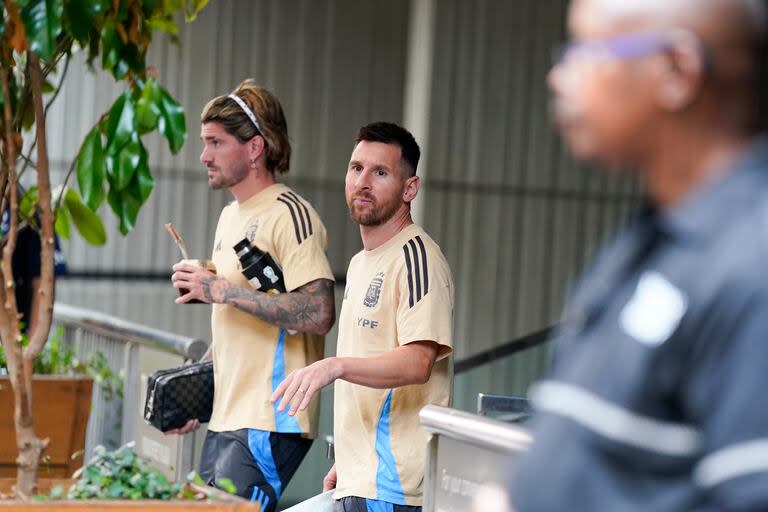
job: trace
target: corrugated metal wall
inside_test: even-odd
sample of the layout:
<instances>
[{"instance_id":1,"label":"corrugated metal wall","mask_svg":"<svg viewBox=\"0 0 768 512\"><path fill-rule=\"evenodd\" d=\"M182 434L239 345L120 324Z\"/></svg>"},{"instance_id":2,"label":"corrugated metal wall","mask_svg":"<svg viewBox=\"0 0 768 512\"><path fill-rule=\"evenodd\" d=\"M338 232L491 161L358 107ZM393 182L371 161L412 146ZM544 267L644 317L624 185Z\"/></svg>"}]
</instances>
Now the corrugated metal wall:
<instances>
[{"instance_id":1,"label":"corrugated metal wall","mask_svg":"<svg viewBox=\"0 0 768 512\"><path fill-rule=\"evenodd\" d=\"M563 38L564 0L435 0L434 38L425 153L422 222L444 250L454 272L457 290L455 316L457 357L461 358L555 322L568 284L594 246L624 218L637 195L633 183L596 174L574 164L551 129L547 113L548 96L544 84L552 50ZM149 145L157 186L132 235L120 238L110 218L110 240L106 248L90 248L76 238L64 245L72 270L165 272L179 256L162 224L173 220L196 257L209 254L218 213L230 198L226 192L209 192L199 159L198 112L210 97L230 91L242 78L253 77L276 93L283 101L295 150L291 174L286 180L314 203L329 229L329 255L335 272L343 275L350 256L360 248L358 229L349 221L343 199L343 177L357 126L379 118L400 123L403 116L409 13L409 1L303 0L232 0L211 3L195 24L182 30L180 48L164 42L157 44L150 59L160 70L161 82L185 105L190 139L179 156L171 156L161 139ZM166 282L103 282L63 280L59 286L59 300L97 309L168 330L208 338L210 330L207 306L173 306L174 292ZM51 152L60 174L69 166L79 140L114 95L111 79L80 74L81 65L74 65L65 89L50 115ZM545 364L545 349L541 349L456 377L456 406L472 409L476 391L520 393ZM324 467L316 448L287 492L294 498L317 491ZM324 430L330 431L329 394L325 394ZM334 348L335 330L329 337L329 352Z\"/></svg>"},{"instance_id":2,"label":"corrugated metal wall","mask_svg":"<svg viewBox=\"0 0 768 512\"><path fill-rule=\"evenodd\" d=\"M425 182L425 226L440 243L454 271L457 293L455 320L457 357L461 358L556 322L570 281L600 239L624 218L636 194L632 183L579 167L568 157L548 119L548 93L544 84L553 49L564 39L565 0L474 1L442 0L438 1L429 138L429 162ZM473 409L476 392L521 393L546 362L545 347L456 378L455 402L460 408Z\"/></svg>"},{"instance_id":3,"label":"corrugated metal wall","mask_svg":"<svg viewBox=\"0 0 768 512\"><path fill-rule=\"evenodd\" d=\"M210 254L215 226L221 209L231 198L228 192L209 192L203 167L199 162L199 113L208 98L228 92L244 78L252 77L282 98L294 151L288 182L317 207L329 230L329 256L335 273L344 275L349 258L361 248L358 230L349 219L343 197L343 180L357 127L375 118L401 122L408 8L407 0L380 2L369 0L229 0L211 3L194 24L183 29L180 48L159 40L149 60L159 68L161 82L186 108L189 139L179 156L171 156L162 139L148 145L156 188L139 217L136 230L125 238L120 237L110 216L110 240L105 248L90 248L77 238L63 244L71 270L83 271L170 272L170 266L181 257L162 224L172 220L186 240L191 254L200 258ZM60 280L57 300L95 309L171 331L210 339L210 307L201 305L176 306L170 282ZM51 112L49 131L51 154L60 177L68 167L79 141L116 93L111 79L81 74L81 63L74 63L64 91ZM325 461L322 438L315 445L285 493L282 503L292 503L318 492L330 463ZM320 433L332 433L332 393L324 392ZM328 336L327 352L335 353L335 331Z\"/></svg>"},{"instance_id":4,"label":"corrugated metal wall","mask_svg":"<svg viewBox=\"0 0 768 512\"><path fill-rule=\"evenodd\" d=\"M408 2L279 0L265 1L242 0L211 3L194 24L183 29L180 48L159 40L150 59L159 69L161 81L186 108L189 139L179 155L171 156L162 139L148 145L157 186L139 217L135 231L123 238L116 234L115 223L110 216L110 240L105 248L90 248L77 237L64 246L72 270L164 272L181 257L162 224L172 220L186 240L191 254L201 258L210 254L219 210L232 199L228 191L209 192L203 167L199 162L199 113L208 98L228 92L244 78L253 77L280 97L286 112L294 153L287 181L316 206L329 229L329 255L335 272L343 275L349 258L361 247L356 227L349 221L343 198L343 178L357 127L372 119L401 120ZM52 110L49 127L52 156L60 173L67 169L80 139L115 94L111 79L82 74L80 61L67 78L66 88ZM167 299L156 305L143 301L132 304L110 290L111 286L63 283L59 299L81 302L80 295L110 312L117 311L130 319L163 322L158 327L206 337L210 329L204 315L187 315ZM160 286L155 292L169 299L174 294L170 286ZM139 293L149 285L130 284Z\"/></svg>"}]
</instances>

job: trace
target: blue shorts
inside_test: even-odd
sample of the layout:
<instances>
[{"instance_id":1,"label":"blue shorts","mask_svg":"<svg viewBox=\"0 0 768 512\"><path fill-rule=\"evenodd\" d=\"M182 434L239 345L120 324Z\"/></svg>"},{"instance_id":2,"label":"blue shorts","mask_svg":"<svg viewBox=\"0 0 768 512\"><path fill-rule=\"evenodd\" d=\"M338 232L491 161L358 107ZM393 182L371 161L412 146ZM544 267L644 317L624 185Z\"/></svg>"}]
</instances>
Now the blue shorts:
<instances>
[{"instance_id":1,"label":"blue shorts","mask_svg":"<svg viewBox=\"0 0 768 512\"><path fill-rule=\"evenodd\" d=\"M220 432L208 431L206 436L201 455L200 474L206 484L220 487L216 482L224 477L230 479L235 486L237 495L261 503L263 512L274 512L282 492L292 477L311 446L313 439L307 439L298 434L277 433L251 429L241 429L236 431Z\"/></svg>"}]
</instances>

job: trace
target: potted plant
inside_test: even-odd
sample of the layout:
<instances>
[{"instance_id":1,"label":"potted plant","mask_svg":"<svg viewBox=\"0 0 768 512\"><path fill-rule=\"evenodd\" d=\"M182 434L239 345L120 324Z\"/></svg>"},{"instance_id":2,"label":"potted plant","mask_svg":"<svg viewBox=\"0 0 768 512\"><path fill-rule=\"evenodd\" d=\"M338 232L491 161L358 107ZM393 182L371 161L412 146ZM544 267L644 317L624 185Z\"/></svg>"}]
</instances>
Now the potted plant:
<instances>
[{"instance_id":1,"label":"potted plant","mask_svg":"<svg viewBox=\"0 0 768 512\"><path fill-rule=\"evenodd\" d=\"M70 477L82 464L81 456L85 447L86 429L91 409L92 388L94 379L102 390L106 399L110 400L114 397L123 397L123 375L117 375L108 367L105 356L100 352L91 353L85 360L78 359L73 348L61 340L63 329L59 328L35 361L33 372L32 391L36 398L33 404L33 416L37 433L43 439L48 439L48 445L39 470L40 475L49 478ZM13 397L8 376L4 352L0 347L0 434L0 479L15 476L17 452L13 418ZM23 347L28 344L28 338L24 337Z\"/></svg>"},{"instance_id":2,"label":"potted plant","mask_svg":"<svg viewBox=\"0 0 768 512\"><path fill-rule=\"evenodd\" d=\"M0 340L6 355L8 375L14 403L14 428L18 446L16 494L23 498L33 495L37 484L38 466L47 444L35 431L33 396L33 367L49 336L53 308L54 230L66 237L71 221L87 240L102 244L105 236L96 212L105 200L118 218L121 233L126 234L134 227L139 210L155 186L141 137L156 130L165 137L173 153L180 149L186 137L184 113L179 105L157 81L157 71L146 67L146 53L155 31L177 32L176 16L182 12L191 20L208 0L4 0L0 12L0 210L9 212L9 230L2 244L0 303ZM46 138L46 112L69 69L70 58L77 50L86 53L89 67L105 70L127 88L98 120L83 141L68 174L75 174L80 194L66 185L52 198ZM13 286L13 257L20 222L24 222L25 211L35 213L41 242L40 295L41 307L28 343L23 347ZM19 176L25 172L35 172L35 183L19 202Z\"/></svg>"},{"instance_id":3,"label":"potted plant","mask_svg":"<svg viewBox=\"0 0 768 512\"><path fill-rule=\"evenodd\" d=\"M19 511L35 510L101 510L105 509L134 510L183 511L200 508L224 512L258 512L261 505L257 502L249 502L233 494L235 490L231 481L222 480L217 484L226 491L204 486L200 477L193 472L188 477L188 482L170 483L160 470L147 466L133 450L130 443L110 453L101 446L96 446L94 458L76 473L77 480L61 479L47 482L43 494L36 495L33 503L3 501L1 496L9 491L0 484L0 510Z\"/></svg>"}]
</instances>

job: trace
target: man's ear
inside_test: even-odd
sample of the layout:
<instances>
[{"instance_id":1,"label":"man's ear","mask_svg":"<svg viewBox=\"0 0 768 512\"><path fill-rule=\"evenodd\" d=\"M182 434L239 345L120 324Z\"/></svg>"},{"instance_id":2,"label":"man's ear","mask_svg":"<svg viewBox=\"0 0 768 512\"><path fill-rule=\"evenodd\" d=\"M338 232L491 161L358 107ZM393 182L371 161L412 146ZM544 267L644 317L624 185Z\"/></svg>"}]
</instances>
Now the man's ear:
<instances>
[{"instance_id":1,"label":"man's ear","mask_svg":"<svg viewBox=\"0 0 768 512\"><path fill-rule=\"evenodd\" d=\"M420 178L417 176L413 176L406 179L404 188L403 197L404 202L409 203L414 200L418 193L420 186Z\"/></svg>"},{"instance_id":2,"label":"man's ear","mask_svg":"<svg viewBox=\"0 0 768 512\"><path fill-rule=\"evenodd\" d=\"M264 138L258 134L251 138L247 143L249 148L249 160L253 162L257 160L265 151L265 143Z\"/></svg>"},{"instance_id":3,"label":"man's ear","mask_svg":"<svg viewBox=\"0 0 768 512\"><path fill-rule=\"evenodd\" d=\"M673 44L667 54L666 65L662 70L656 96L658 103L666 110L673 112L678 112L683 110L693 103L701 88L704 77L706 61L705 50L699 40L694 34L684 31L673 34Z\"/></svg>"}]
</instances>

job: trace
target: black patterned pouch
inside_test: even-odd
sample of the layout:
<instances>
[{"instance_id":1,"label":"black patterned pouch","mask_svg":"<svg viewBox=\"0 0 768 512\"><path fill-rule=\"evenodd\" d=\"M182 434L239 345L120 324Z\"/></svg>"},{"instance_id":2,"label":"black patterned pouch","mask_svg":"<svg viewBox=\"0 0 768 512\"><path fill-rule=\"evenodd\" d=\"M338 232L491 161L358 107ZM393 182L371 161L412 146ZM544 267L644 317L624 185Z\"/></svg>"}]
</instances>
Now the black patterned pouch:
<instances>
[{"instance_id":1,"label":"black patterned pouch","mask_svg":"<svg viewBox=\"0 0 768 512\"><path fill-rule=\"evenodd\" d=\"M164 370L160 370L152 374L148 379L144 415L145 422L153 426L163 432L184 426L191 419L197 419L202 423L208 422L211 416L213 403L214 386L213 365L212 361L208 361Z\"/></svg>"}]
</instances>

